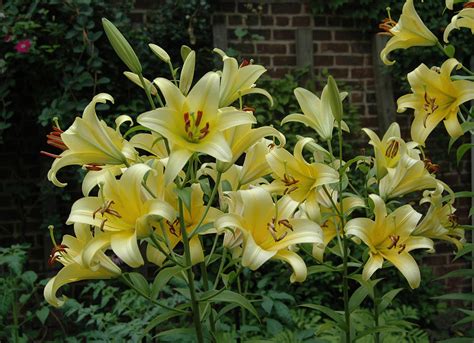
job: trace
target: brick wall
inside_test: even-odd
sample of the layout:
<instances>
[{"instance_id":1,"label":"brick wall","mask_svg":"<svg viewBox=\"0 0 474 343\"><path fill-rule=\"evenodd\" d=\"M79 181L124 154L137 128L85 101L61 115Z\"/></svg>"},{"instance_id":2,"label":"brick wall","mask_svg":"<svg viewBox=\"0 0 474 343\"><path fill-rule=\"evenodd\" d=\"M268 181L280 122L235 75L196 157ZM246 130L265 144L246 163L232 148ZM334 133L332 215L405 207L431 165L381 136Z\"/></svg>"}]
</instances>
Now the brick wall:
<instances>
[{"instance_id":1,"label":"brick wall","mask_svg":"<svg viewBox=\"0 0 474 343\"><path fill-rule=\"evenodd\" d=\"M233 48L241 52L244 57L253 59L267 68L270 76L278 78L297 66L309 65L314 76L321 75L325 69L338 80L351 88L351 103L360 110L362 126L377 128L375 91L370 37L359 32L350 18L342 18L334 16L323 16L313 17L309 4L303 1L243 1L221 0L218 4L213 19L214 25L220 28L213 33L222 36L214 39L217 44L227 44L225 48ZM297 37L300 30L311 30L311 38L304 45L311 45L313 59L304 63L297 63ZM247 30L249 34L242 38L236 36L235 32L238 28ZM252 34L260 36L264 39L252 39Z\"/></svg>"}]
</instances>

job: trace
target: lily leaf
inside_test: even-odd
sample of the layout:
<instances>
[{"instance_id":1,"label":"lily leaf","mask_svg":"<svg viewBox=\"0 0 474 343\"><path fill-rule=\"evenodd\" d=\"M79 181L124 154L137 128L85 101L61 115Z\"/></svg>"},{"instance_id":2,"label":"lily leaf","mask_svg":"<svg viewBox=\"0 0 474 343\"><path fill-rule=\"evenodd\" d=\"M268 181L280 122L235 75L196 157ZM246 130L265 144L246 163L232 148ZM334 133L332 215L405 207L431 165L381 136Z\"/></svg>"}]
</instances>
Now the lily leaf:
<instances>
[{"instance_id":1,"label":"lily leaf","mask_svg":"<svg viewBox=\"0 0 474 343\"><path fill-rule=\"evenodd\" d=\"M163 288L171 279L182 271L183 271L183 268L179 266L172 266L174 267L165 268L160 271L155 278L152 285L151 290L151 296L154 300L155 299L157 298L159 293Z\"/></svg>"},{"instance_id":2,"label":"lily leaf","mask_svg":"<svg viewBox=\"0 0 474 343\"><path fill-rule=\"evenodd\" d=\"M317 310L325 314L335 321L341 330L345 331L346 329L346 323L344 322L343 315L325 306L313 304L303 304L301 306Z\"/></svg>"}]
</instances>

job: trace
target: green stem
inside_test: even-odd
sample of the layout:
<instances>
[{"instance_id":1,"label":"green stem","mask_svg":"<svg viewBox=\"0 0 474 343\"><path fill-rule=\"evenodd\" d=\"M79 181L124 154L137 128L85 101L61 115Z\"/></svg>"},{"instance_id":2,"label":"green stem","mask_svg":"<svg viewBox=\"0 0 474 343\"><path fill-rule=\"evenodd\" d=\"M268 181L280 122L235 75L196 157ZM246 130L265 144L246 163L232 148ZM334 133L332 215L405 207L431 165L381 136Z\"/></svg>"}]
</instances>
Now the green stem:
<instances>
[{"instance_id":1,"label":"green stem","mask_svg":"<svg viewBox=\"0 0 474 343\"><path fill-rule=\"evenodd\" d=\"M178 81L177 81L175 72L172 64L171 62L172 61L168 62L168 64L172 78L174 84L178 87Z\"/></svg>"},{"instance_id":2,"label":"green stem","mask_svg":"<svg viewBox=\"0 0 474 343\"><path fill-rule=\"evenodd\" d=\"M214 289L216 289L218 285L220 276L222 275L222 273L226 259L227 250L224 246L221 260L219 267L214 284Z\"/></svg>"},{"instance_id":3,"label":"green stem","mask_svg":"<svg viewBox=\"0 0 474 343\"><path fill-rule=\"evenodd\" d=\"M12 304L13 325L13 333L14 341L15 343L19 342L19 327L18 322L19 324L17 301L16 293L17 292L13 291L13 296L14 296Z\"/></svg>"},{"instance_id":4,"label":"green stem","mask_svg":"<svg viewBox=\"0 0 474 343\"><path fill-rule=\"evenodd\" d=\"M214 187L207 204L204 212L199 222L191 233L190 232L189 238L191 239L198 231L206 217L209 210L211 206L218 191L218 187L220 183L222 172L218 171Z\"/></svg>"},{"instance_id":5,"label":"green stem","mask_svg":"<svg viewBox=\"0 0 474 343\"><path fill-rule=\"evenodd\" d=\"M200 264L203 277L203 287L205 291L209 291L209 282L208 277L206 264L205 262L201 262ZM215 337L216 328L215 327L215 321L214 314L212 310L212 306L209 304L211 303L207 303L211 306L210 310L210 318L209 316L210 326L211 332L213 337Z\"/></svg>"},{"instance_id":6,"label":"green stem","mask_svg":"<svg viewBox=\"0 0 474 343\"><path fill-rule=\"evenodd\" d=\"M143 76L141 73L138 75L141 83L144 89L148 100L152 109L155 109L156 107L156 106L151 96L150 90L146 84L144 80Z\"/></svg>"},{"instance_id":7,"label":"green stem","mask_svg":"<svg viewBox=\"0 0 474 343\"><path fill-rule=\"evenodd\" d=\"M376 285L375 284L373 290L374 294L373 305L374 306L373 311L374 309L374 318L375 328L379 327L379 307L378 309L379 304L379 300L377 292ZM380 333L378 332L374 332L374 343L380 343Z\"/></svg>"},{"instance_id":8,"label":"green stem","mask_svg":"<svg viewBox=\"0 0 474 343\"><path fill-rule=\"evenodd\" d=\"M343 163L342 152L343 144L341 123L342 122L338 121L338 130L339 152L339 207L341 230L343 237L343 288L344 306L344 310L346 326L346 341L347 343L351 342L351 328L349 306L349 296L348 273L348 241L346 236L344 232L345 222L345 218L343 204L343 182L342 178L343 174Z\"/></svg>"},{"instance_id":9,"label":"green stem","mask_svg":"<svg viewBox=\"0 0 474 343\"><path fill-rule=\"evenodd\" d=\"M192 266L190 248L188 235L186 231L186 226L184 220L184 215L183 204L182 200L178 196L179 214L179 220L180 224L185 256L186 264L189 268L187 268L188 288L189 286L192 308L194 325L195 325L197 341L200 343L204 342L203 334L200 316L199 305L196 295L196 291L194 283L194 277L191 266Z\"/></svg>"}]
</instances>

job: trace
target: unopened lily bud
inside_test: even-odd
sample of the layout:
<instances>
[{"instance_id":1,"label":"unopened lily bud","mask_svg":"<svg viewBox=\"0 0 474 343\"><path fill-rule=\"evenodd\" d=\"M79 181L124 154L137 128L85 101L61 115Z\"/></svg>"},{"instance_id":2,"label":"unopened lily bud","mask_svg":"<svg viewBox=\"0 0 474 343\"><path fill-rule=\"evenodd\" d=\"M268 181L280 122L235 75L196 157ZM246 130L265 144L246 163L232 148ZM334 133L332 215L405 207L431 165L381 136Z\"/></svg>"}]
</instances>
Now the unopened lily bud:
<instances>
[{"instance_id":1,"label":"unopened lily bud","mask_svg":"<svg viewBox=\"0 0 474 343\"><path fill-rule=\"evenodd\" d=\"M151 49L156 56L160 58L163 62L168 63L170 62L170 57L166 51L162 48L159 46L155 44L149 44L150 49Z\"/></svg>"},{"instance_id":2,"label":"unopened lily bud","mask_svg":"<svg viewBox=\"0 0 474 343\"><path fill-rule=\"evenodd\" d=\"M119 57L127 66L133 73L138 74L142 74L142 67L140 63L138 58L133 49L126 39L113 23L106 19L107 18L102 18L102 23L107 37L113 48Z\"/></svg>"},{"instance_id":3,"label":"unopened lily bud","mask_svg":"<svg viewBox=\"0 0 474 343\"><path fill-rule=\"evenodd\" d=\"M185 45L182 45L180 50L180 54L183 61L183 62L186 61L187 57L192 50L189 46Z\"/></svg>"},{"instance_id":4,"label":"unopened lily bud","mask_svg":"<svg viewBox=\"0 0 474 343\"><path fill-rule=\"evenodd\" d=\"M329 102L332 113L334 117L337 122L341 122L343 114L343 110L342 103L339 91L336 82L332 76L328 76L328 88Z\"/></svg>"},{"instance_id":5,"label":"unopened lily bud","mask_svg":"<svg viewBox=\"0 0 474 343\"><path fill-rule=\"evenodd\" d=\"M143 84L142 84L140 79L138 75L134 73L126 71L124 74L128 79L140 87L143 88ZM157 94L157 90L155 86L149 80L145 78L143 78L144 82L146 86L150 91L151 94L156 96Z\"/></svg>"},{"instance_id":6,"label":"unopened lily bud","mask_svg":"<svg viewBox=\"0 0 474 343\"><path fill-rule=\"evenodd\" d=\"M183 67L180 76L180 82L179 87L182 93L186 95L188 93L192 83L194 75L195 65L195 52L191 50L187 56L183 65Z\"/></svg>"}]
</instances>

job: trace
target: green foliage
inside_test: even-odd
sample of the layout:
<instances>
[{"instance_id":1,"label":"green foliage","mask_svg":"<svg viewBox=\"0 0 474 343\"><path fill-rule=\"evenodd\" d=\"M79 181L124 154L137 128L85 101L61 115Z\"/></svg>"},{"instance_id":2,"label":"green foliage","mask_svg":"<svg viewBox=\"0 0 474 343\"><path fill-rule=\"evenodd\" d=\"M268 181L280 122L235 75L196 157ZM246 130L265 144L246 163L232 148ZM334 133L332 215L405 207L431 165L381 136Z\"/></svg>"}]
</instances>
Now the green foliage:
<instances>
[{"instance_id":1,"label":"green foliage","mask_svg":"<svg viewBox=\"0 0 474 343\"><path fill-rule=\"evenodd\" d=\"M0 326L4 330L0 330L0 340L16 342L26 342L39 339L47 331L45 324L50 314L50 307L45 302L41 295L41 288L45 283L39 282L37 274L33 271L24 269L27 258L27 250L30 245L24 244L22 245L14 245L4 248L0 248L0 270L4 271L0 275L0 288L3 292L0 296Z\"/></svg>"}]
</instances>

